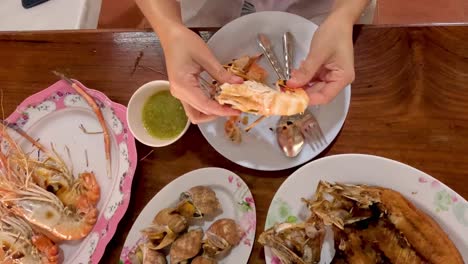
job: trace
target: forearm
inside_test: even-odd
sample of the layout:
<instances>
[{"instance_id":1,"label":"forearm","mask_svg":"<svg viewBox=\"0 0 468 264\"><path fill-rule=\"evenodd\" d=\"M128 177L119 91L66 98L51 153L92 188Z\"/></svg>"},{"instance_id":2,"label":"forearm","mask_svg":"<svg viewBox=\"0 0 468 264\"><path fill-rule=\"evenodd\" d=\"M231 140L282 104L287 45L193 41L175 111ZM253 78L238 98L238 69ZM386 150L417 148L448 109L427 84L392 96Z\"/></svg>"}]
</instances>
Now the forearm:
<instances>
[{"instance_id":1,"label":"forearm","mask_svg":"<svg viewBox=\"0 0 468 264\"><path fill-rule=\"evenodd\" d=\"M339 19L345 21L343 22L354 24L358 20L362 13L370 2L370 0L335 0L332 11L330 15L335 16Z\"/></svg>"},{"instance_id":2,"label":"forearm","mask_svg":"<svg viewBox=\"0 0 468 264\"><path fill-rule=\"evenodd\" d=\"M159 37L163 41L174 28L174 27L183 26L183 23L181 17L180 5L178 1L174 0L134 0Z\"/></svg>"}]
</instances>

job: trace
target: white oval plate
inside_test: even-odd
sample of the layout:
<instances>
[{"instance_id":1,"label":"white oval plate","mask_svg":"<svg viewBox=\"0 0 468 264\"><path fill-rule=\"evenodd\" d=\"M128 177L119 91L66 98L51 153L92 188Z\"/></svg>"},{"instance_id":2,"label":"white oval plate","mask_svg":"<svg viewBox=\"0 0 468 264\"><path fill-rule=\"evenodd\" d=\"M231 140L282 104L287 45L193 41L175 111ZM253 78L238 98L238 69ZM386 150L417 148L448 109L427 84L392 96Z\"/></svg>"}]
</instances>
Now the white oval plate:
<instances>
[{"instance_id":1,"label":"white oval plate","mask_svg":"<svg viewBox=\"0 0 468 264\"><path fill-rule=\"evenodd\" d=\"M468 202L462 197L445 185L427 174L405 164L392 160L376 156L357 154L345 154L326 157L309 163L296 171L282 184L276 193L270 205L265 226L266 230L277 222L292 221L304 221L308 216L308 210L300 198L311 198L320 180L345 183L374 185L394 189L402 194L424 212L434 218L441 226L460 251L465 261L468 261L468 245ZM320 263L330 263L333 255L332 244L325 241L322 253L322 259ZM280 264L279 260L273 256L269 248L265 248L265 258L267 264Z\"/></svg>"},{"instance_id":2,"label":"white oval plate","mask_svg":"<svg viewBox=\"0 0 468 264\"><path fill-rule=\"evenodd\" d=\"M308 107L315 115L327 140L328 144L314 151L310 146L306 145L300 154L294 158L288 158L282 152L276 140L276 134L270 128L274 129L279 117L270 117L264 120L250 131L242 134L242 141L239 145L232 142L224 135L224 128L225 118L219 118L214 121L199 125L200 130L211 146L226 158L242 166L256 170L273 171L294 167L304 163L315 157L327 147L336 137L344 123L348 111L351 95L350 88L352 87L348 86L330 103L321 107ZM282 44L282 36L284 32L289 31L293 34L295 41L294 49L295 53L294 67L298 67L300 63L307 55L312 37L317 27L314 23L297 15L281 12L260 12L241 17L229 23L214 34L208 42L208 45L221 63L225 63L244 55L253 55L261 52L256 40L258 33L265 33L271 40L275 48L274 49L281 63L283 59ZM276 75L266 58L261 58L260 63L269 73L268 83L273 83L277 80ZM249 115L249 124L259 117L254 115Z\"/></svg>"},{"instance_id":3,"label":"white oval plate","mask_svg":"<svg viewBox=\"0 0 468 264\"><path fill-rule=\"evenodd\" d=\"M102 134L85 134L80 128L80 124L89 131L102 131L101 125L88 103L68 84L64 81L59 81L51 86L25 99L5 121L24 130L32 137L39 140L48 149L52 142L56 150L64 159L74 175L84 171L93 171L100 186L101 196L97 205L99 216L91 232L84 239L59 243L59 247L63 252L64 263L98 263L102 256L108 243L114 234L118 224L127 209L130 198L131 186L137 162L137 156L134 137L128 131L128 126L126 116L126 107L112 101L105 95L97 90L89 89L81 85L100 107L109 130L109 135L111 143L111 169L112 175L107 176L104 141ZM17 139L24 151L29 152L31 148L31 143L18 136L12 130L12 134ZM68 157L65 146L70 150L71 162Z\"/></svg>"},{"instance_id":4,"label":"white oval plate","mask_svg":"<svg viewBox=\"0 0 468 264\"><path fill-rule=\"evenodd\" d=\"M140 230L147 226L151 223L157 212L167 207L174 206L179 199L180 194L194 186L199 185L203 185L211 187L215 191L223 209L223 213L219 215L211 221L205 221L202 227L204 231L216 220L222 218L230 218L235 220L244 230L245 234L239 245L234 248L225 258L221 259L218 263L223 264L240 264L247 263L253 246L255 236L256 224L256 211L253 197L248 187L242 179L231 171L219 168L203 168L186 173L167 185L154 196L141 212L132 227L126 239L120 258L122 263L131 263L130 255L142 238Z\"/></svg>"}]
</instances>

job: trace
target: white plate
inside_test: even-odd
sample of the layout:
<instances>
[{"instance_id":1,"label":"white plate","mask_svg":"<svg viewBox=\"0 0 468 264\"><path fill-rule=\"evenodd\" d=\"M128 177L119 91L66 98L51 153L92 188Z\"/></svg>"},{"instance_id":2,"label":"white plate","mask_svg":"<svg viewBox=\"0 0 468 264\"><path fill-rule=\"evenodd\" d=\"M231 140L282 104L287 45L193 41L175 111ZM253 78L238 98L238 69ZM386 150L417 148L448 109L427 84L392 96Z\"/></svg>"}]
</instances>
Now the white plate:
<instances>
[{"instance_id":1,"label":"white plate","mask_svg":"<svg viewBox=\"0 0 468 264\"><path fill-rule=\"evenodd\" d=\"M145 207L140 214L134 223L126 239L120 258L122 263L131 263L129 256L135 247L142 238L140 230L151 223L156 213L163 209L174 205L178 200L181 193L197 185L203 185L211 187L215 191L224 211L211 221L205 221L202 227L204 231L216 220L222 218L230 218L235 220L243 229L246 232L239 245L234 248L225 258L221 259L218 263L223 264L240 264L247 263L251 252L255 237L256 223L256 214L254 201L251 193L248 187L240 177L233 173L227 170L219 168L204 168L189 172L179 177L159 191Z\"/></svg>"},{"instance_id":2,"label":"white plate","mask_svg":"<svg viewBox=\"0 0 468 264\"><path fill-rule=\"evenodd\" d=\"M282 62L282 34L287 31L291 32L295 38L294 45L295 55L294 66L298 67L300 63L307 55L311 39L317 27L314 23L297 15L281 12L260 12L241 17L231 22L216 32L208 42L210 48L221 63L225 63L244 55L253 55L261 52L256 41L258 33L265 33L272 41L277 55ZM239 145L232 142L224 135L224 129L225 118L219 118L212 122L199 125L200 130L209 143L222 155L228 159L242 166L257 170L272 171L285 169L297 166L306 162L313 158L325 149L328 145L314 151L308 144L296 158L289 158L284 155L278 145L275 133L268 128L275 128L278 117L269 117L263 121L249 132L242 134L242 141ZM342 127L348 111L350 100L350 86L347 86L332 102L319 108L310 107L311 111L315 114L328 143L332 142ZM268 83L273 83L277 80L276 75L266 58L262 58L260 63L269 73ZM249 124L259 116L249 115Z\"/></svg>"},{"instance_id":3,"label":"white plate","mask_svg":"<svg viewBox=\"0 0 468 264\"><path fill-rule=\"evenodd\" d=\"M401 193L421 210L432 217L437 221L455 244L464 258L465 262L468 261L468 235L468 202L462 197L445 185L427 174L409 166L396 161L376 156L356 154L346 154L326 157L309 163L296 171L282 184L275 195L269 208L265 228L269 228L276 222L282 222L288 219L292 221L298 216L297 221L304 221L308 216L306 208L300 198L311 198L320 180L345 183L375 185L393 189ZM321 263L330 263L333 253L333 246L329 243L324 243ZM266 264L276 264L281 262L272 256L270 249L265 248Z\"/></svg>"}]
</instances>

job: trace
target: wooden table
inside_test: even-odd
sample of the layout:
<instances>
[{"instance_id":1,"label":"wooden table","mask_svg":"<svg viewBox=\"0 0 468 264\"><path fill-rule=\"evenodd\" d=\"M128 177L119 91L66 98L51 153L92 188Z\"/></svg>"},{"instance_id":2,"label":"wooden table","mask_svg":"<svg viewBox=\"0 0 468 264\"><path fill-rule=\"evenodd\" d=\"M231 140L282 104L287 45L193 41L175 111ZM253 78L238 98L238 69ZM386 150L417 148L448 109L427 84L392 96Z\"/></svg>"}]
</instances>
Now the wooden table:
<instances>
[{"instance_id":1,"label":"wooden table","mask_svg":"<svg viewBox=\"0 0 468 264\"><path fill-rule=\"evenodd\" d=\"M348 117L341 132L331 146L319 156L347 153L364 153L378 155L403 162L426 172L442 181L464 197L468 199L468 44L468 26L460 27L413 27L383 28L365 27L360 31L355 47L356 80L352 87L352 99ZM145 82L166 77L154 71L165 71L163 52L159 43L152 32L124 32L93 31L89 32L61 32L0 34L0 87L4 94L4 109L6 115L10 114L23 99L57 81L51 70L60 70L79 80L89 87L103 91L114 101L126 104L134 91ZM263 228L268 207L275 192L281 184L295 169L275 172L262 172L243 168L225 159L212 148L202 136L197 127L192 126L183 138L169 147L157 149L139 164L133 182L132 195L129 207L103 257L106 263L116 263L127 234L139 213L150 199L163 187L180 175L198 168L213 166L226 168L240 175L252 190L257 207L257 236ZM265 263L262 247L256 243L249 263ZM150 148L138 144L138 154L140 158L149 152Z\"/></svg>"}]
</instances>

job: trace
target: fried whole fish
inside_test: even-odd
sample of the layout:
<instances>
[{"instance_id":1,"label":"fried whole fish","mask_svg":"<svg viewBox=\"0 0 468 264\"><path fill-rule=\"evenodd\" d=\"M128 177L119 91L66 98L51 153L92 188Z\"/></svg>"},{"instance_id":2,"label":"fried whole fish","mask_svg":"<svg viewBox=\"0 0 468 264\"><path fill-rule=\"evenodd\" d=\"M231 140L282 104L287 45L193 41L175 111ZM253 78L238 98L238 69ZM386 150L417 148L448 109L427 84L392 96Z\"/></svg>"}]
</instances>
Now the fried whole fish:
<instances>
[{"instance_id":1,"label":"fried whole fish","mask_svg":"<svg viewBox=\"0 0 468 264\"><path fill-rule=\"evenodd\" d=\"M417 208L401 194L393 190L386 188L362 185L348 185L337 183L333 184L321 181L314 196L311 200L304 200L308 207L315 222L319 219L324 225L333 226L335 248L336 252L332 263L450 263L459 264L464 263L460 253L447 235L435 221ZM293 257L284 255L278 257L285 263L318 263L320 259L306 260L303 255L296 253L302 251L296 249ZM289 249L291 243L276 244L266 243L264 239L258 239L261 244L272 247L274 252L280 255L285 247ZM278 235L272 233L267 230L259 237L273 236L269 239L277 239ZM315 251L319 250L321 246L316 246Z\"/></svg>"}]
</instances>

